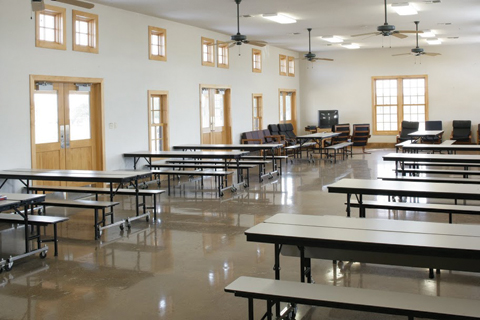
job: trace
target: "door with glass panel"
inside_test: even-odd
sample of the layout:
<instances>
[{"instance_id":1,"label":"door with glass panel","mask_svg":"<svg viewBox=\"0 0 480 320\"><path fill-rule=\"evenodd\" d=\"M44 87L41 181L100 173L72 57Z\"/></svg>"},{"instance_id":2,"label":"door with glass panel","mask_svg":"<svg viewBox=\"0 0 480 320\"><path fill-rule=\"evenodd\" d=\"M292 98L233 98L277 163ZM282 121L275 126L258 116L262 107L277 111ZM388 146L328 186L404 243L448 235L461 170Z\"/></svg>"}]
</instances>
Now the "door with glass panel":
<instances>
[{"instance_id":1,"label":"door with glass panel","mask_svg":"<svg viewBox=\"0 0 480 320\"><path fill-rule=\"evenodd\" d=\"M38 83L33 94L33 103L32 126L35 158L32 167L40 169L65 169L70 170L74 169L93 170L97 169L96 164L96 136L93 123L95 119L92 110L92 96L89 85L68 83Z\"/></svg>"},{"instance_id":2,"label":"door with glass panel","mask_svg":"<svg viewBox=\"0 0 480 320\"><path fill-rule=\"evenodd\" d=\"M226 144L231 143L230 122L229 112L230 108L230 89L218 88L201 88L201 110L202 144Z\"/></svg>"},{"instance_id":3,"label":"door with glass panel","mask_svg":"<svg viewBox=\"0 0 480 320\"><path fill-rule=\"evenodd\" d=\"M295 133L296 131L296 90L279 90L279 97L280 119L280 123L291 123L294 128Z\"/></svg>"}]
</instances>

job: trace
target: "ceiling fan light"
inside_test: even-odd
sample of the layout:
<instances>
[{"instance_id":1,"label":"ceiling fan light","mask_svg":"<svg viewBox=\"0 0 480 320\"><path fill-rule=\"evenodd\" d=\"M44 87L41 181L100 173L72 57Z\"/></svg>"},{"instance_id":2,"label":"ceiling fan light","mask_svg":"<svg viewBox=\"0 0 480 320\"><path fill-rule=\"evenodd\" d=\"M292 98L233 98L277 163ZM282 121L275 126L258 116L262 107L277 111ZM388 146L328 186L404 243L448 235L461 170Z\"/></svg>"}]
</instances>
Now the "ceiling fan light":
<instances>
[{"instance_id":1,"label":"ceiling fan light","mask_svg":"<svg viewBox=\"0 0 480 320\"><path fill-rule=\"evenodd\" d=\"M428 38L430 39L426 39L426 42L430 45L438 45L442 44L442 41L440 39L436 38Z\"/></svg>"},{"instance_id":2,"label":"ceiling fan light","mask_svg":"<svg viewBox=\"0 0 480 320\"><path fill-rule=\"evenodd\" d=\"M342 43L343 41L344 40L339 37L331 35L328 36L324 36L320 37L322 40L332 43Z\"/></svg>"},{"instance_id":3,"label":"ceiling fan light","mask_svg":"<svg viewBox=\"0 0 480 320\"><path fill-rule=\"evenodd\" d=\"M415 7L411 4L407 2L403 3L395 3L391 5L392 9L394 9L398 15L413 15L418 14L418 13Z\"/></svg>"},{"instance_id":4,"label":"ceiling fan light","mask_svg":"<svg viewBox=\"0 0 480 320\"><path fill-rule=\"evenodd\" d=\"M294 19L290 17L283 14L276 13L274 14L262 14L262 17L269 20L282 24L290 24L298 22Z\"/></svg>"},{"instance_id":5,"label":"ceiling fan light","mask_svg":"<svg viewBox=\"0 0 480 320\"><path fill-rule=\"evenodd\" d=\"M346 48L349 49L358 49L361 47L358 44L354 43L344 43L342 44L341 45L341 46Z\"/></svg>"},{"instance_id":6,"label":"ceiling fan light","mask_svg":"<svg viewBox=\"0 0 480 320\"><path fill-rule=\"evenodd\" d=\"M419 35L423 38L433 38L435 37L435 33L431 30L426 29L428 30L423 30L423 33L419 33Z\"/></svg>"}]
</instances>

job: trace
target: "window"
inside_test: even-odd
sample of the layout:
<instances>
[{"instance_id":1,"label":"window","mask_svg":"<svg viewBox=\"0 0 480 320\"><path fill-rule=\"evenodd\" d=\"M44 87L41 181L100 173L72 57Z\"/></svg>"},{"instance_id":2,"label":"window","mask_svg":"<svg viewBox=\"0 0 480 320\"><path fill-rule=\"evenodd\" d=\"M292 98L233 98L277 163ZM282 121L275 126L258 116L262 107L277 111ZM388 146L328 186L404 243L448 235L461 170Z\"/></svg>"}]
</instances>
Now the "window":
<instances>
[{"instance_id":1,"label":"window","mask_svg":"<svg viewBox=\"0 0 480 320\"><path fill-rule=\"evenodd\" d=\"M262 59L261 50L257 49L252 49L252 72L261 73L262 71Z\"/></svg>"},{"instance_id":2,"label":"window","mask_svg":"<svg viewBox=\"0 0 480 320\"><path fill-rule=\"evenodd\" d=\"M164 29L150 26L148 27L149 37L149 59L154 60L163 61L167 61L166 48L166 30Z\"/></svg>"},{"instance_id":3,"label":"window","mask_svg":"<svg viewBox=\"0 0 480 320\"><path fill-rule=\"evenodd\" d=\"M287 57L284 55L279 55L279 63L280 75L282 76L286 76L287 74Z\"/></svg>"},{"instance_id":4,"label":"window","mask_svg":"<svg viewBox=\"0 0 480 320\"><path fill-rule=\"evenodd\" d=\"M149 111L148 115L149 123L149 151L161 151L168 150L169 146L168 145L168 92L162 91L148 91L149 99Z\"/></svg>"},{"instance_id":5,"label":"window","mask_svg":"<svg viewBox=\"0 0 480 320\"><path fill-rule=\"evenodd\" d=\"M93 53L98 53L98 15L83 12L75 10L72 10L73 32L74 37L73 42L73 51L79 51Z\"/></svg>"},{"instance_id":6,"label":"window","mask_svg":"<svg viewBox=\"0 0 480 320\"><path fill-rule=\"evenodd\" d=\"M289 55L288 60L288 75L292 77L296 76L295 75L295 62L294 57L290 57Z\"/></svg>"},{"instance_id":7,"label":"window","mask_svg":"<svg viewBox=\"0 0 480 320\"><path fill-rule=\"evenodd\" d=\"M229 52L228 43L217 41L217 67L222 68L229 68Z\"/></svg>"},{"instance_id":8,"label":"window","mask_svg":"<svg viewBox=\"0 0 480 320\"><path fill-rule=\"evenodd\" d=\"M66 13L66 9L64 8L47 5L45 5L45 10L36 12L36 46L46 48L62 50L66 50L66 18L65 20Z\"/></svg>"},{"instance_id":9,"label":"window","mask_svg":"<svg viewBox=\"0 0 480 320\"><path fill-rule=\"evenodd\" d=\"M420 129L424 129L425 120L428 118L428 95L427 76L400 76L398 77L373 77L373 95L374 133L379 134L398 134L401 121L418 121L420 124Z\"/></svg>"},{"instance_id":10,"label":"window","mask_svg":"<svg viewBox=\"0 0 480 320\"><path fill-rule=\"evenodd\" d=\"M253 121L252 129L255 130L261 130L263 127L263 98L262 94L253 94L252 115L252 123Z\"/></svg>"},{"instance_id":11,"label":"window","mask_svg":"<svg viewBox=\"0 0 480 320\"><path fill-rule=\"evenodd\" d=\"M202 37L201 39L202 45L202 65L205 66L212 66L212 68L215 64L214 47L214 40L212 39Z\"/></svg>"}]
</instances>

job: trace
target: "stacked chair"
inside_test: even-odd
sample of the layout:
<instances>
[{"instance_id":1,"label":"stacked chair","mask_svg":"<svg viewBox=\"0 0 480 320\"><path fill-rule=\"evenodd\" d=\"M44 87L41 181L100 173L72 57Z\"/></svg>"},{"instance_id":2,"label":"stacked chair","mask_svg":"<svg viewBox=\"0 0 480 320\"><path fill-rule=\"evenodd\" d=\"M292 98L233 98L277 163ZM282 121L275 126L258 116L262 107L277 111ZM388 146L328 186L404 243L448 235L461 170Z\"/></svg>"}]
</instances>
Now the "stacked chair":
<instances>
[{"instance_id":1,"label":"stacked chair","mask_svg":"<svg viewBox=\"0 0 480 320\"><path fill-rule=\"evenodd\" d=\"M455 144L470 144L471 142L471 121L469 120L453 120L452 126L453 128L450 139L452 140L456 140Z\"/></svg>"},{"instance_id":2,"label":"stacked chair","mask_svg":"<svg viewBox=\"0 0 480 320\"><path fill-rule=\"evenodd\" d=\"M426 121L425 124L425 130L442 130L442 121ZM436 136L427 136L422 138L422 143L438 144L442 142L442 136L443 134Z\"/></svg>"},{"instance_id":3,"label":"stacked chair","mask_svg":"<svg viewBox=\"0 0 480 320\"><path fill-rule=\"evenodd\" d=\"M402 121L401 128L401 130L397 136L397 143L400 143L408 140L412 140L409 134L419 130L419 122L409 121Z\"/></svg>"},{"instance_id":4,"label":"stacked chair","mask_svg":"<svg viewBox=\"0 0 480 320\"><path fill-rule=\"evenodd\" d=\"M365 153L369 153L365 151L365 148L368 142L368 139L371 137L370 132L370 124L354 124L353 127L353 133L351 138L353 143L353 146L361 146L362 148L362 152Z\"/></svg>"}]
</instances>

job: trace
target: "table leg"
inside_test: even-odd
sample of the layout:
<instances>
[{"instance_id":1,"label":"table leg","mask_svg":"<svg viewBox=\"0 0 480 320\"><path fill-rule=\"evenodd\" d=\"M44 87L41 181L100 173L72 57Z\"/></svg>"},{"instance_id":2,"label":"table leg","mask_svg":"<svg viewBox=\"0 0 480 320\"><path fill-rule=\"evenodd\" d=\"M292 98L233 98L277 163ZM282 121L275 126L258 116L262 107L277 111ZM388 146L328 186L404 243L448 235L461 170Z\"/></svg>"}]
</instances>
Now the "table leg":
<instances>
[{"instance_id":1,"label":"table leg","mask_svg":"<svg viewBox=\"0 0 480 320\"><path fill-rule=\"evenodd\" d=\"M350 217L351 212L351 208L350 204L351 194L349 193L347 193L347 203L346 207L347 217Z\"/></svg>"}]
</instances>

